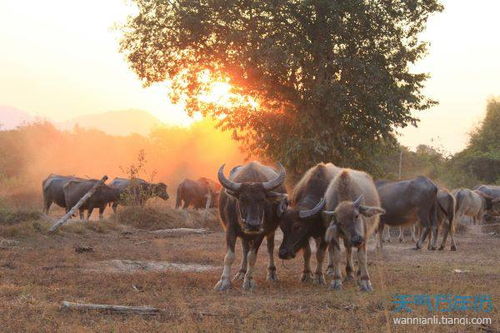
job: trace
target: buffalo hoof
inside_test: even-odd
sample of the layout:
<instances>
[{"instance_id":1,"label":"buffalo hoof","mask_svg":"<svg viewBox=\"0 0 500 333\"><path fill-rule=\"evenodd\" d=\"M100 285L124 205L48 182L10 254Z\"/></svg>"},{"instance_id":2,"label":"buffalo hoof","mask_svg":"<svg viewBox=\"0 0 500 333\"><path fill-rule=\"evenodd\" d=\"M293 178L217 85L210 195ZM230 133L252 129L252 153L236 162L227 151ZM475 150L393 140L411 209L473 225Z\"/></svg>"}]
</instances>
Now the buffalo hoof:
<instances>
[{"instance_id":1,"label":"buffalo hoof","mask_svg":"<svg viewBox=\"0 0 500 333\"><path fill-rule=\"evenodd\" d=\"M334 270L333 266L328 266L326 273L327 276L333 276L334 274Z\"/></svg>"},{"instance_id":2,"label":"buffalo hoof","mask_svg":"<svg viewBox=\"0 0 500 333\"><path fill-rule=\"evenodd\" d=\"M222 291L230 289L232 287L231 283L229 279L223 279L223 278L215 285L214 290L218 291Z\"/></svg>"},{"instance_id":3,"label":"buffalo hoof","mask_svg":"<svg viewBox=\"0 0 500 333\"><path fill-rule=\"evenodd\" d=\"M404 239L403 238L399 238L399 242L402 243L404 242Z\"/></svg>"},{"instance_id":4,"label":"buffalo hoof","mask_svg":"<svg viewBox=\"0 0 500 333\"><path fill-rule=\"evenodd\" d=\"M354 280L354 276L351 274L347 274L344 280L344 282L349 282Z\"/></svg>"},{"instance_id":5,"label":"buffalo hoof","mask_svg":"<svg viewBox=\"0 0 500 333\"><path fill-rule=\"evenodd\" d=\"M309 271L305 271L307 272L303 272L301 276L300 281L304 283L308 283L312 282L313 278L312 277L312 273Z\"/></svg>"},{"instance_id":6,"label":"buffalo hoof","mask_svg":"<svg viewBox=\"0 0 500 333\"><path fill-rule=\"evenodd\" d=\"M246 271L240 271L233 277L233 281L239 281L243 280L246 273Z\"/></svg>"},{"instance_id":7,"label":"buffalo hoof","mask_svg":"<svg viewBox=\"0 0 500 333\"><path fill-rule=\"evenodd\" d=\"M360 283L360 291L367 292L373 291L373 288L371 284L370 280L361 280Z\"/></svg>"},{"instance_id":8,"label":"buffalo hoof","mask_svg":"<svg viewBox=\"0 0 500 333\"><path fill-rule=\"evenodd\" d=\"M268 270L266 279L268 280L266 281L274 282L278 281L277 273L275 267L273 271L273 269Z\"/></svg>"},{"instance_id":9,"label":"buffalo hoof","mask_svg":"<svg viewBox=\"0 0 500 333\"><path fill-rule=\"evenodd\" d=\"M323 273L315 273L313 279L313 284L318 285L325 285L326 283Z\"/></svg>"},{"instance_id":10,"label":"buffalo hoof","mask_svg":"<svg viewBox=\"0 0 500 333\"><path fill-rule=\"evenodd\" d=\"M334 279L336 280L332 280L332 281L329 288L331 290L341 290L342 288L342 281L339 279Z\"/></svg>"},{"instance_id":11,"label":"buffalo hoof","mask_svg":"<svg viewBox=\"0 0 500 333\"><path fill-rule=\"evenodd\" d=\"M451 246L450 250L452 251L456 251L457 250L456 246Z\"/></svg>"},{"instance_id":12,"label":"buffalo hoof","mask_svg":"<svg viewBox=\"0 0 500 333\"><path fill-rule=\"evenodd\" d=\"M440 251L444 250L444 246L440 246L438 250Z\"/></svg>"},{"instance_id":13,"label":"buffalo hoof","mask_svg":"<svg viewBox=\"0 0 500 333\"><path fill-rule=\"evenodd\" d=\"M435 246L433 246L429 248L429 250L434 251L437 249Z\"/></svg>"},{"instance_id":14,"label":"buffalo hoof","mask_svg":"<svg viewBox=\"0 0 500 333\"><path fill-rule=\"evenodd\" d=\"M242 286L244 290L249 290L247 291L254 290L256 288L256 284L253 278L245 278Z\"/></svg>"}]
</instances>

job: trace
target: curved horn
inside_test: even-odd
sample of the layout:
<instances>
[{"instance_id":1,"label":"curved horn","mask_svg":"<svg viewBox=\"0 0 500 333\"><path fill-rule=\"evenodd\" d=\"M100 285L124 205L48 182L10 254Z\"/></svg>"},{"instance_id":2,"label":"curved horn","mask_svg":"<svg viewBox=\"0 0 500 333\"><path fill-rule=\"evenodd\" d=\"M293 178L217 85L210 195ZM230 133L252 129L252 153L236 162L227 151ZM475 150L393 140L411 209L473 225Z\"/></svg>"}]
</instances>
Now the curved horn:
<instances>
[{"instance_id":1,"label":"curved horn","mask_svg":"<svg viewBox=\"0 0 500 333\"><path fill-rule=\"evenodd\" d=\"M263 186L265 190L273 190L282 185L285 179L286 173L285 169L281 163L278 163L278 164L280 168L278 176L274 179L262 183Z\"/></svg>"},{"instance_id":2,"label":"curved horn","mask_svg":"<svg viewBox=\"0 0 500 333\"><path fill-rule=\"evenodd\" d=\"M321 199L318 203L313 209L307 210L300 210L299 212L299 216L301 219L308 218L317 214L322 210L326 202L324 198L321 198Z\"/></svg>"},{"instance_id":3,"label":"curved horn","mask_svg":"<svg viewBox=\"0 0 500 333\"><path fill-rule=\"evenodd\" d=\"M224 164L219 168L218 173L218 179L222 186L227 189L232 191L237 192L239 191L242 185L241 183L237 183L230 180L225 177L224 172L224 168L225 164Z\"/></svg>"},{"instance_id":4,"label":"curved horn","mask_svg":"<svg viewBox=\"0 0 500 333\"><path fill-rule=\"evenodd\" d=\"M230 178L237 170L237 169L241 167L241 165L238 165L234 167L230 170L229 174Z\"/></svg>"},{"instance_id":5,"label":"curved horn","mask_svg":"<svg viewBox=\"0 0 500 333\"><path fill-rule=\"evenodd\" d=\"M363 200L363 194L361 194L353 203L354 207L359 208Z\"/></svg>"}]
</instances>

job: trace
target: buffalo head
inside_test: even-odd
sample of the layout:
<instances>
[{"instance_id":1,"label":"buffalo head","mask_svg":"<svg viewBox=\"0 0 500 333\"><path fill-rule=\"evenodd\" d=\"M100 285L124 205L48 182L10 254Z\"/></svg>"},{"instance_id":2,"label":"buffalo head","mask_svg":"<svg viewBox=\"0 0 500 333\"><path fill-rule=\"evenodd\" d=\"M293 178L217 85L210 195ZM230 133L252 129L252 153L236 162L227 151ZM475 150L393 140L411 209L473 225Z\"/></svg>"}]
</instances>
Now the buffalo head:
<instances>
[{"instance_id":1,"label":"buffalo head","mask_svg":"<svg viewBox=\"0 0 500 333\"><path fill-rule=\"evenodd\" d=\"M335 233L341 234L347 242L348 246L360 247L366 240L364 239L365 233L365 225L362 217L371 217L378 214L386 213L382 208L362 205L363 195L361 195L354 201L343 201L338 204L334 211L323 211L324 215L329 216L331 220L325 236L326 241L331 241Z\"/></svg>"},{"instance_id":2,"label":"buffalo head","mask_svg":"<svg viewBox=\"0 0 500 333\"><path fill-rule=\"evenodd\" d=\"M279 249L279 259L291 259L295 257L297 252L306 245L311 235L314 224L311 219L315 217L318 217L325 204L325 200L322 198L316 205L315 207L309 210L299 210L295 208L288 208L281 217L280 226L283 233L283 240Z\"/></svg>"},{"instance_id":3,"label":"buffalo head","mask_svg":"<svg viewBox=\"0 0 500 333\"><path fill-rule=\"evenodd\" d=\"M169 198L169 196L167 192L167 185L163 183L159 183L155 184L152 184L151 188L152 196L156 196L164 200L168 200Z\"/></svg>"},{"instance_id":4,"label":"buffalo head","mask_svg":"<svg viewBox=\"0 0 500 333\"><path fill-rule=\"evenodd\" d=\"M235 199L236 203L236 213L239 224L244 233L260 233L264 231L264 218L266 207L269 203L279 203L286 200L286 194L273 191L284 183L286 173L283 166L279 164L280 169L277 176L273 179L263 182L242 182L244 183L235 182L225 177L224 172L224 164L219 168L218 175L219 181L224 188L226 193ZM280 203L278 207L283 207Z\"/></svg>"}]
</instances>

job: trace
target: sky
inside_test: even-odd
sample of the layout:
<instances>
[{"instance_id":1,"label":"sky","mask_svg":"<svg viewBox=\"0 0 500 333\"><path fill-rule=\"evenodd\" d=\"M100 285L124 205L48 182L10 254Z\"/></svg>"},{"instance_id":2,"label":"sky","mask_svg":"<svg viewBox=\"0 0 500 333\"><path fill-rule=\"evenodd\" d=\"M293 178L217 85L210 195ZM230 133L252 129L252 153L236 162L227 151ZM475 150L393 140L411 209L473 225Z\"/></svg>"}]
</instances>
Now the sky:
<instances>
[{"instance_id":1,"label":"sky","mask_svg":"<svg viewBox=\"0 0 500 333\"><path fill-rule=\"evenodd\" d=\"M24 110L41 117L63 121L82 115L114 110L133 109L146 110L167 124L188 125L193 121L183 112L182 107L170 104L164 85L158 85L144 89L118 50L119 33L113 26L122 22L133 9L126 0L94 0L80 1L52 0L40 1L0 0L0 104ZM414 67L415 71L429 72L432 78L427 81L424 93L439 101L439 105L415 115L421 119L418 128L409 127L399 130L401 143L412 148L421 143L431 144L451 153L462 150L468 142L468 133L483 119L488 98L500 95L500 43L498 24L500 0L444 0L445 11L432 17L422 38L431 42L428 56Z\"/></svg>"}]
</instances>

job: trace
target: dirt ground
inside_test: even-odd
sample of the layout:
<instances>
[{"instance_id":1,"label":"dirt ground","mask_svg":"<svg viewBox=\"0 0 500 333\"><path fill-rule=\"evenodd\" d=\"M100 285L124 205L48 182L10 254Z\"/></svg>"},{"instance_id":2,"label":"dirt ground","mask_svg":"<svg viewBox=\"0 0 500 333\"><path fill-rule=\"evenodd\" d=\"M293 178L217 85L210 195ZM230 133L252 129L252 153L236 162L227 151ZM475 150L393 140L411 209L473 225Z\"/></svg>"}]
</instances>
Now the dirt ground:
<instances>
[{"instance_id":1,"label":"dirt ground","mask_svg":"<svg viewBox=\"0 0 500 333\"><path fill-rule=\"evenodd\" d=\"M243 291L240 282L235 282L231 291L219 293L212 289L220 277L225 249L224 235L214 221L211 233L179 236L167 236L129 225L123 225L111 219L103 222L75 223L64 227L56 235L47 235L47 222L24 222L14 226L0 226L0 332L30 331L35 332L193 332L247 331L358 332L499 332L498 300L500 295L500 237L482 232L480 227L470 227L467 233L457 236L458 252L442 251L414 250L413 243L398 243L395 237L380 253L370 243L369 268L375 292L361 293L353 282L345 283L342 291L329 291L327 287L301 283L302 260L300 255L292 261L277 261L278 282L273 284L265 280L267 257L264 243L258 256L256 273L257 289L251 292ZM464 295L488 294L493 298L494 308L492 312L452 312L445 315L456 317L492 317L492 325L393 325L393 317L430 317L444 314L431 311L422 306L412 306L413 312L408 314L395 313L393 301L396 294L441 294ZM155 316L126 315L61 310L60 305L63 300L74 302L160 307L165 311ZM238 243L233 275L238 268L241 253Z\"/></svg>"}]
</instances>

